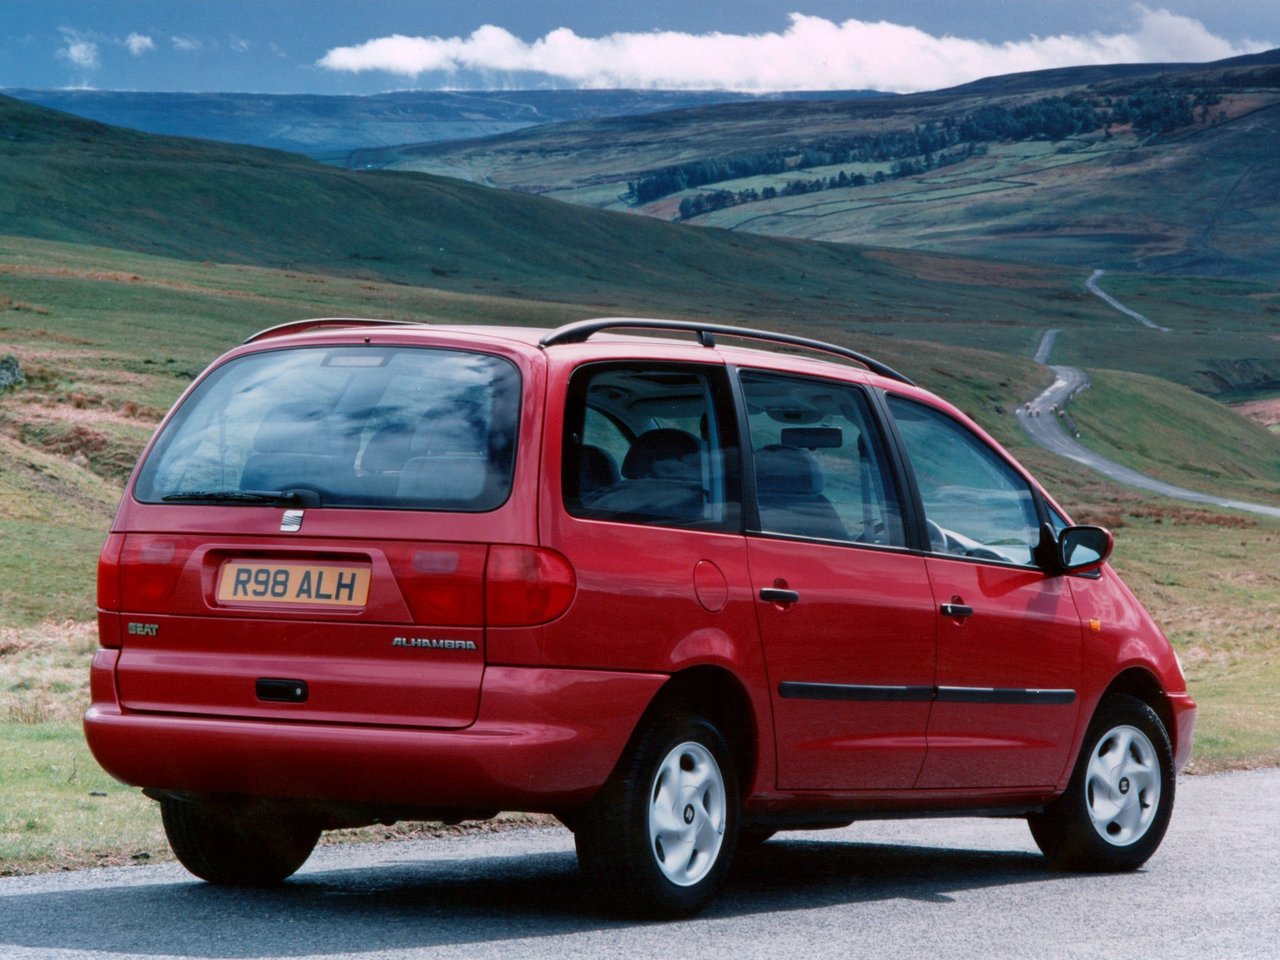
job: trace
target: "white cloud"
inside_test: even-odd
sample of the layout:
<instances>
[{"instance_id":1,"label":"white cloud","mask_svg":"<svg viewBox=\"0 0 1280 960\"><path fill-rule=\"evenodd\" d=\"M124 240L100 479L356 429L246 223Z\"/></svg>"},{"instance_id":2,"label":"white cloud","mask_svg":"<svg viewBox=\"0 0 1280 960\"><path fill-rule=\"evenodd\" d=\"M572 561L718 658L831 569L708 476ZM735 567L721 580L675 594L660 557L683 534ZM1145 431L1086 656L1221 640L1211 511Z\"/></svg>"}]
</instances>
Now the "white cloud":
<instances>
[{"instance_id":1,"label":"white cloud","mask_svg":"<svg viewBox=\"0 0 1280 960\"><path fill-rule=\"evenodd\" d=\"M147 35L142 35L135 32L129 34L124 41L125 46L133 56L137 57L147 52L153 51L156 46L152 38Z\"/></svg>"},{"instance_id":2,"label":"white cloud","mask_svg":"<svg viewBox=\"0 0 1280 960\"><path fill-rule=\"evenodd\" d=\"M1136 24L1128 33L1060 35L999 44L950 36L936 37L909 25L851 20L840 23L793 12L786 31L760 34L617 33L597 38L581 37L563 27L529 43L498 26L486 25L464 38L389 36L330 50L316 65L333 70L351 72L382 71L412 78L427 74L538 74L581 87L616 88L724 89L758 91L870 88L903 92L937 89L993 75L1065 66L1119 62L1206 61L1269 49L1272 44L1245 41L1235 44L1209 32L1199 20L1139 5L1133 8Z\"/></svg>"},{"instance_id":3,"label":"white cloud","mask_svg":"<svg viewBox=\"0 0 1280 960\"><path fill-rule=\"evenodd\" d=\"M61 32L66 45L57 51L58 56L83 69L96 69L100 66L98 45L94 40L68 28L62 28Z\"/></svg>"},{"instance_id":4,"label":"white cloud","mask_svg":"<svg viewBox=\"0 0 1280 960\"><path fill-rule=\"evenodd\" d=\"M197 40L188 37L175 35L169 38L174 49L183 52L192 52L201 49L201 43Z\"/></svg>"},{"instance_id":5,"label":"white cloud","mask_svg":"<svg viewBox=\"0 0 1280 960\"><path fill-rule=\"evenodd\" d=\"M234 51L238 53L247 52L251 46L250 42L243 38L235 34L231 34L228 41L228 45Z\"/></svg>"},{"instance_id":6,"label":"white cloud","mask_svg":"<svg viewBox=\"0 0 1280 960\"><path fill-rule=\"evenodd\" d=\"M98 49L95 43L88 41L77 41L69 44L65 51L67 59L78 66L86 68L95 68L99 66Z\"/></svg>"}]
</instances>

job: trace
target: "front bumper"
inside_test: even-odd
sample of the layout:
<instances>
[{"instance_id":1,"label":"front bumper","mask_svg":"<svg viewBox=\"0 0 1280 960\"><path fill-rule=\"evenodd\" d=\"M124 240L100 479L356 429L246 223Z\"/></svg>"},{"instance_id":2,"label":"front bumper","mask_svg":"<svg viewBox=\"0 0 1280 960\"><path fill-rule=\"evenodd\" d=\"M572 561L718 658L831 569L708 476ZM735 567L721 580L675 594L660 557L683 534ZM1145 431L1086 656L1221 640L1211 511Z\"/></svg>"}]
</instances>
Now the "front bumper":
<instances>
[{"instance_id":1,"label":"front bumper","mask_svg":"<svg viewBox=\"0 0 1280 960\"><path fill-rule=\"evenodd\" d=\"M1188 693L1166 694L1173 717L1173 728L1170 732L1174 742L1174 759L1175 769L1180 772L1191 757L1197 706Z\"/></svg>"}]
</instances>

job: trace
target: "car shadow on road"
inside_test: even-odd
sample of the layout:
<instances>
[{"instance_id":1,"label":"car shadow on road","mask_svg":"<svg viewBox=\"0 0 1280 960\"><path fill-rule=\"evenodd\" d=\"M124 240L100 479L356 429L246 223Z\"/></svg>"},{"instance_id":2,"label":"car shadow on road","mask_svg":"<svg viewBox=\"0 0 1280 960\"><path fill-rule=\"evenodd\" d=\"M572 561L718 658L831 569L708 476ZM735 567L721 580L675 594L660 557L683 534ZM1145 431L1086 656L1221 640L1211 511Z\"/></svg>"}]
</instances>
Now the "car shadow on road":
<instances>
[{"instance_id":1,"label":"car shadow on road","mask_svg":"<svg viewBox=\"0 0 1280 960\"><path fill-rule=\"evenodd\" d=\"M442 946L495 944L510 940L602 930L633 925L607 916L578 870L573 853L559 852L513 856L403 861L380 866L303 873L281 887L260 890L223 888L196 881L103 887L0 897L0 954L5 945L52 950L89 950L138 956L159 955L254 958L389 951ZM956 894L982 888L1046 882L1059 877L1035 854L834 841L777 839L739 854L727 887L708 910L689 924L829 906L900 900L946 908Z\"/></svg>"}]
</instances>

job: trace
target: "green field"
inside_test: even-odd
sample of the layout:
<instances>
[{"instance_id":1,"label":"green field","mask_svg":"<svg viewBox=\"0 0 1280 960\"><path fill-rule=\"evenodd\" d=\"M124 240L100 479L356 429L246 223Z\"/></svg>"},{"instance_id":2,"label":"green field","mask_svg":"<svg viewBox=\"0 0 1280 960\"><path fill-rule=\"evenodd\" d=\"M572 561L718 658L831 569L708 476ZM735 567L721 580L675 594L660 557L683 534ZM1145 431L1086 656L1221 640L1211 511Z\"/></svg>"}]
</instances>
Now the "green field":
<instances>
[{"instance_id":1,"label":"green field","mask_svg":"<svg viewBox=\"0 0 1280 960\"><path fill-rule=\"evenodd\" d=\"M1113 460L1184 487L1247 500L1280 505L1280 449L1264 428L1186 389L1155 378L1098 369L1092 373L1092 386L1073 401L1070 408L1086 444Z\"/></svg>"}]
</instances>

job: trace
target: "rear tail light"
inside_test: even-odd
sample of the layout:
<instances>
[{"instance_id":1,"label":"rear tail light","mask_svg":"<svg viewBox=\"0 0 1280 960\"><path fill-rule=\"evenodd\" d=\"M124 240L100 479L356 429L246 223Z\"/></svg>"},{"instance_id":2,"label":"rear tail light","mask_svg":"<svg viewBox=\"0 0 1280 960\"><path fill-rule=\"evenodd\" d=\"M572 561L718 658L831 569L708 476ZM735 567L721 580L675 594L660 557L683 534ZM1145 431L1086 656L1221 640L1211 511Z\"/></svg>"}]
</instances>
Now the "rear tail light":
<instances>
[{"instance_id":1,"label":"rear tail light","mask_svg":"<svg viewBox=\"0 0 1280 960\"><path fill-rule=\"evenodd\" d=\"M119 618L116 614L122 609L121 582L121 556L126 536L120 534L110 534L99 555L97 579L98 632L100 646L107 648L117 648L121 646L121 639L118 627ZM95 693L95 700L99 699Z\"/></svg>"},{"instance_id":2,"label":"rear tail light","mask_svg":"<svg viewBox=\"0 0 1280 960\"><path fill-rule=\"evenodd\" d=\"M487 549L484 545L439 543L387 555L415 623L442 626L482 626L484 609L484 573Z\"/></svg>"},{"instance_id":3,"label":"rear tail light","mask_svg":"<svg viewBox=\"0 0 1280 960\"><path fill-rule=\"evenodd\" d=\"M120 555L120 564L128 572L120 581L120 609L129 612L168 612L169 602L191 552L191 543L174 537L158 537L131 534Z\"/></svg>"},{"instance_id":4,"label":"rear tail light","mask_svg":"<svg viewBox=\"0 0 1280 960\"><path fill-rule=\"evenodd\" d=\"M112 612L121 610L121 565L120 560L125 540L124 534L110 534L101 551L98 564L97 587L97 605L99 609Z\"/></svg>"},{"instance_id":5,"label":"rear tail light","mask_svg":"<svg viewBox=\"0 0 1280 960\"><path fill-rule=\"evenodd\" d=\"M509 545L494 545L490 549L485 579L486 620L487 626L530 626L548 622L562 615L569 607L576 593L576 574L567 559L557 552L543 548Z\"/></svg>"}]
</instances>

